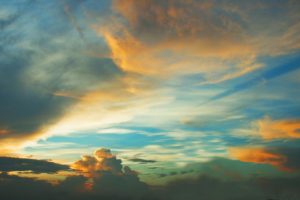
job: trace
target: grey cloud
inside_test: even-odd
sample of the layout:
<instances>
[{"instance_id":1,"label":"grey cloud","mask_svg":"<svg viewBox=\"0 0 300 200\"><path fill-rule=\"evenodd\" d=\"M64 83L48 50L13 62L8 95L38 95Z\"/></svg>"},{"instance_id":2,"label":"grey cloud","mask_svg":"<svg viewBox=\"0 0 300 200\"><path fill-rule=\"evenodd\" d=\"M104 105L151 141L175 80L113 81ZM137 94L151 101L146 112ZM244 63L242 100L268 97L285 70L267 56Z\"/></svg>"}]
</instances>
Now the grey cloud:
<instances>
[{"instance_id":1,"label":"grey cloud","mask_svg":"<svg viewBox=\"0 0 300 200\"><path fill-rule=\"evenodd\" d=\"M88 179L83 176L68 176L70 177L66 177L65 180L64 180L60 183L60 187L64 190L71 191L71 190L78 191L82 191L84 188L84 186L87 180Z\"/></svg>"},{"instance_id":2,"label":"grey cloud","mask_svg":"<svg viewBox=\"0 0 300 200\"><path fill-rule=\"evenodd\" d=\"M194 169L190 169L188 170L174 171L167 173L161 173L157 175L161 178L162 178L170 176L181 175L183 175L194 172Z\"/></svg>"},{"instance_id":3,"label":"grey cloud","mask_svg":"<svg viewBox=\"0 0 300 200\"><path fill-rule=\"evenodd\" d=\"M132 158L127 160L130 160L128 161L136 162L142 164L154 163L158 161L154 160L151 160L139 158Z\"/></svg>"},{"instance_id":4,"label":"grey cloud","mask_svg":"<svg viewBox=\"0 0 300 200\"><path fill-rule=\"evenodd\" d=\"M263 200L272 199L299 199L300 193L298 189L300 182L300 178L298 175L292 176L261 176L253 175L245 176L241 174L242 170L236 170L231 168L239 161L232 161L224 159L218 159L208 163L202 163L208 169L206 174L195 176L192 178L183 176L182 178L173 180L165 185L159 186L153 186L140 182L138 179L137 173L131 170L127 167L123 167L122 171L122 175L109 170L98 171L100 176L93 177L93 187L89 189L85 186L90 182L89 178L82 176L71 176L56 185L52 185L44 181L28 178L24 178L3 173L0 174L0 198L3 199L17 200L26 198L34 200L37 199L62 200L70 199L81 200L94 200L98 199L117 200L166 200L183 200L181 199L192 200L206 199L213 200L246 200L259 199ZM107 150L100 151L101 159L111 159L113 155ZM216 175L206 166L210 166L216 170L223 171ZM242 163L244 169L253 168L252 164ZM228 172L235 171L237 175L231 176Z\"/></svg>"},{"instance_id":5,"label":"grey cloud","mask_svg":"<svg viewBox=\"0 0 300 200\"><path fill-rule=\"evenodd\" d=\"M208 176L202 176L192 179L184 179L178 180L171 182L159 192L160 199L165 199L180 200L184 199L189 200L203 199L218 200L220 199L225 200L245 200L260 199L265 200L270 198L279 199L294 198L296 199L300 197L300 192L296 189L299 182L299 177L277 179L279 178L271 178L267 179L263 178L259 178L234 180L222 180ZM277 188L280 190L273 190ZM280 184L281 188L278 188Z\"/></svg>"},{"instance_id":6,"label":"grey cloud","mask_svg":"<svg viewBox=\"0 0 300 200\"><path fill-rule=\"evenodd\" d=\"M65 98L61 96L55 96L55 92L69 93L79 96L93 90L99 90L107 88L111 86L111 82L116 81L122 75L122 71L109 59L105 58L100 58L91 54L93 49L79 41L77 36L73 34L73 31L64 13L62 4L57 1L35 1L29 2L25 1L24 8L15 11L6 18L0 20L1 30L0 39L0 129L7 134L0 134L0 140L9 139L14 139L21 140L29 136L37 135L41 129L55 123L76 100L71 98ZM96 35L88 38L86 42L102 45L101 40ZM15 6L14 2L3 4L4 8L12 6ZM41 12L46 9L48 12ZM90 28L88 30L92 36ZM36 20L32 20L33 16Z\"/></svg>"},{"instance_id":7,"label":"grey cloud","mask_svg":"<svg viewBox=\"0 0 300 200\"><path fill-rule=\"evenodd\" d=\"M168 174L162 173L158 175L160 176L158 177L164 177L168 176Z\"/></svg>"},{"instance_id":8,"label":"grey cloud","mask_svg":"<svg viewBox=\"0 0 300 200\"><path fill-rule=\"evenodd\" d=\"M17 171L30 171L33 173L55 173L62 170L69 170L69 167L66 165L64 165L48 161L43 160L29 159L25 158L5 157L0 157L0 171L4 172Z\"/></svg>"},{"instance_id":9,"label":"grey cloud","mask_svg":"<svg viewBox=\"0 0 300 200\"><path fill-rule=\"evenodd\" d=\"M0 128L5 129L9 131L9 135L1 135L1 138L22 136L23 135L30 134L43 125L46 124L62 113L63 108L71 101L55 97L46 91L38 91L33 89L25 83L22 77L25 69L30 66L28 58L31 54L30 52L20 52L19 56L7 56L4 60L1 56L0 67Z\"/></svg>"},{"instance_id":10,"label":"grey cloud","mask_svg":"<svg viewBox=\"0 0 300 200\"><path fill-rule=\"evenodd\" d=\"M280 147L270 147L266 149L270 151L280 155L284 156L286 160L283 164L282 162L282 167L285 169L293 171L300 171L300 160L299 156L300 152L300 148L296 146L290 146L292 147L286 146L287 147L282 147L278 146ZM293 143L297 145L300 142L295 142Z\"/></svg>"},{"instance_id":11,"label":"grey cloud","mask_svg":"<svg viewBox=\"0 0 300 200\"><path fill-rule=\"evenodd\" d=\"M3 199L20 200L25 198L34 200L37 199L45 199L47 200L54 199L55 194L53 186L49 183L44 181L40 181L33 179L27 178L23 178L16 176L9 175L5 173L1 173L0 176L0 198Z\"/></svg>"}]
</instances>

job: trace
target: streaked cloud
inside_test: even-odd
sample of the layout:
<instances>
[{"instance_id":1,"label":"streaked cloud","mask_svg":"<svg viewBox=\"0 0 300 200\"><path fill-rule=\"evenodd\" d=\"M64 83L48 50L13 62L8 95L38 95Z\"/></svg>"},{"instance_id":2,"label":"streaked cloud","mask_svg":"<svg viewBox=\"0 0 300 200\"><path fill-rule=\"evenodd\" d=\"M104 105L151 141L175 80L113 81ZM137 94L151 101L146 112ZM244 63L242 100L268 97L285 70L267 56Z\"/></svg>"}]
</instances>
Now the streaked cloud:
<instances>
[{"instance_id":1,"label":"streaked cloud","mask_svg":"<svg viewBox=\"0 0 300 200\"><path fill-rule=\"evenodd\" d=\"M199 0L170 0L166 1L152 0L39 0L1 1L0 16L0 156L0 198L15 200L20 198L41 199L117 199L192 199L273 199L298 198L300 165L299 152L300 133L299 94L300 74L299 43L300 35L299 16L300 4L295 0L262 2L258 0L249 1Z\"/></svg>"},{"instance_id":2,"label":"streaked cloud","mask_svg":"<svg viewBox=\"0 0 300 200\"><path fill-rule=\"evenodd\" d=\"M299 149L294 147L230 147L229 152L232 157L237 159L243 162L250 162L262 164L269 164L281 170L285 171L294 172L298 170L299 170L299 159L297 159L296 155L299 151Z\"/></svg>"},{"instance_id":3,"label":"streaked cloud","mask_svg":"<svg viewBox=\"0 0 300 200\"><path fill-rule=\"evenodd\" d=\"M258 124L258 130L259 134L262 138L266 140L279 139L299 139L300 137L300 120L296 119L273 120L270 117L266 117L257 122Z\"/></svg>"},{"instance_id":4,"label":"streaked cloud","mask_svg":"<svg viewBox=\"0 0 300 200\"><path fill-rule=\"evenodd\" d=\"M60 164L49 161L43 160L39 160L26 158L8 157L0 157L0 171L4 172L19 171L29 171L33 173L57 173L57 172L62 170L66 171L69 170L69 167L65 165Z\"/></svg>"},{"instance_id":5,"label":"streaked cloud","mask_svg":"<svg viewBox=\"0 0 300 200\"><path fill-rule=\"evenodd\" d=\"M241 148L235 147L237 148L231 148L230 150L230 154L234 157L244 162L250 162L266 164L270 164L277 167L281 167L286 161L286 160L285 156L275 153L265 150L267 149L261 148Z\"/></svg>"},{"instance_id":6,"label":"streaked cloud","mask_svg":"<svg viewBox=\"0 0 300 200\"><path fill-rule=\"evenodd\" d=\"M112 8L117 14L108 19L109 23L95 27L106 40L112 52L112 57L118 66L126 71L151 75L162 75L167 76L179 74L204 73L208 82L218 82L238 77L246 74L263 66L255 57L275 54L272 49L279 49L276 54L285 54L296 49L293 45L285 45L287 40L292 44L296 44L299 38L293 33L299 31L297 23L298 16L294 8L300 5L294 2L288 2L280 7L276 4L267 4L256 1L252 4L244 3L236 4L232 3L208 1L201 2L197 1L190 1L184 2L173 0L166 3L157 1L121 1L115 0ZM286 26L287 31L279 31L275 34L264 30L263 26L269 26L268 31L277 30L276 26L271 21L275 18L280 22L288 20ZM279 8L283 15L281 18L276 17L272 11ZM264 17L265 21L257 22L259 16ZM265 9L265 13L260 12Z\"/></svg>"}]
</instances>

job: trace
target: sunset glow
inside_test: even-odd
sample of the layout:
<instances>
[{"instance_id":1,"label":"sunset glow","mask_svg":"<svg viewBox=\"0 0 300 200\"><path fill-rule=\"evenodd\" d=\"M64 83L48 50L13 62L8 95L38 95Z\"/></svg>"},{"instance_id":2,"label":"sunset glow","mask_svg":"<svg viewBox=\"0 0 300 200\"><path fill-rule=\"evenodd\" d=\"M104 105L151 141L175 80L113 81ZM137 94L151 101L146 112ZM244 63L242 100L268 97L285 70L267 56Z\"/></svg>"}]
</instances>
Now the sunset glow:
<instances>
[{"instance_id":1,"label":"sunset glow","mask_svg":"<svg viewBox=\"0 0 300 200\"><path fill-rule=\"evenodd\" d=\"M38 199L61 200L75 199L82 200L110 199L155 200L289 200L300 199L300 17L300 1L294 0L246 1L224 0L22 0L0 0L0 200Z\"/></svg>"}]
</instances>

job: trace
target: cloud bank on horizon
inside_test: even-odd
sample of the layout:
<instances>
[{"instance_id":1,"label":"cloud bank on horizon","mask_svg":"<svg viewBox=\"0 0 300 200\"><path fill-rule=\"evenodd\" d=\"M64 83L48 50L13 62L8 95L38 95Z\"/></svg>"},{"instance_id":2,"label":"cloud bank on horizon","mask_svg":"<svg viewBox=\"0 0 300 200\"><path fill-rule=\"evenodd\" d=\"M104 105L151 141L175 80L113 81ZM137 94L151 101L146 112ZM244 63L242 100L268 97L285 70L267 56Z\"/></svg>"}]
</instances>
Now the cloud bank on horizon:
<instances>
[{"instance_id":1,"label":"cloud bank on horizon","mask_svg":"<svg viewBox=\"0 0 300 200\"><path fill-rule=\"evenodd\" d=\"M299 179L299 175L292 177L271 177L273 176L262 177L251 174L245 176L236 166L241 164L235 161L224 159L216 159L212 162L201 165L212 169L213 175L207 171L192 178L186 177L171 181L164 185L157 186L153 186L140 181L137 172L132 170L127 166L122 165L122 161L112 154L110 150L102 148L95 151L93 156L86 155L74 163L70 166L74 171L63 180L51 184L47 181L22 175L21 171L25 170L29 170L33 173L51 173L55 170L69 170L66 166L59 169L55 167L62 165L51 162L31 159L5 158L0 158L0 160L5 162L5 166L13 166L12 170L20 170L17 174L10 174L1 164L0 183L1 198L5 198L15 200L26 198L36 199L45 198L50 200L67 199L97 199L101 198L110 199L150 199L154 200L167 199L190 199L192 200L201 198L214 200L221 199L248 199L293 198L299 198L300 194L298 190ZM15 168L13 167L21 161L24 163L30 163L24 168ZM260 166L251 165L252 172L261 169ZM175 173L173 173L165 176L171 176ZM30 164L35 162L35 166ZM223 175L214 173L224 173Z\"/></svg>"},{"instance_id":2,"label":"cloud bank on horizon","mask_svg":"<svg viewBox=\"0 0 300 200\"><path fill-rule=\"evenodd\" d=\"M300 152L300 50L300 4L297 0L272 1L178 0L161 1L157 0L39 0L0 0L0 172L0 183L7 198L18 199L18 194L9 194L9 188L21 189L25 183L28 187L26 194L39 199L44 190L55 198L63 190L67 198L137 198L161 199L164 194L171 199L194 199L198 196L211 199L244 199L246 195L228 192L239 188L252 198L266 198L283 199L300 197L295 189L299 175L300 163L298 156ZM40 184L40 194L31 194L36 186ZM220 193L211 192L214 184ZM71 192L75 187L78 195ZM133 188L139 188L139 195ZM108 148L96 151L100 147ZM190 188L186 192L181 188ZM121 194L114 197L114 192ZM159 184L161 188L152 187Z\"/></svg>"}]
</instances>

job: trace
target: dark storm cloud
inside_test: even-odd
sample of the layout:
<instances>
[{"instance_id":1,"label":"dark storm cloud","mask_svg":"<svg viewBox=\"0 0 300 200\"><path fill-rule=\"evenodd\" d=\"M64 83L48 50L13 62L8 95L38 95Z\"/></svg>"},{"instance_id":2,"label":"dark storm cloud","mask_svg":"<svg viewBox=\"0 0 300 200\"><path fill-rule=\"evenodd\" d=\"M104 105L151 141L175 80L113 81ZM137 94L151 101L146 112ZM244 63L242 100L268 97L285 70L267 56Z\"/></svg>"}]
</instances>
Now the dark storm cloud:
<instances>
[{"instance_id":1,"label":"dark storm cloud","mask_svg":"<svg viewBox=\"0 0 300 200\"><path fill-rule=\"evenodd\" d=\"M0 157L0 171L4 172L17 171L31 171L34 173L55 173L62 170L68 170L69 168L68 166L56 163L43 160L30 159L24 158L4 157Z\"/></svg>"},{"instance_id":2,"label":"dark storm cloud","mask_svg":"<svg viewBox=\"0 0 300 200\"><path fill-rule=\"evenodd\" d=\"M0 176L0 198L3 199L20 200L25 198L34 200L37 199L51 199L50 195L53 196L54 194L54 190L53 186L49 183L44 181L40 181L33 179L27 178L23 178L16 176L9 175L5 173L1 173Z\"/></svg>"},{"instance_id":3,"label":"dark storm cloud","mask_svg":"<svg viewBox=\"0 0 300 200\"><path fill-rule=\"evenodd\" d=\"M68 107L78 100L75 98L65 98L64 94L70 94L70 96L80 96L92 90L103 89L108 86L110 82L121 76L122 72L118 68L110 59L93 56L88 53L89 47L78 40L78 35L74 34L74 30L67 17L64 13L64 9L61 3L57 1L26 1L19 5L20 9L10 9L17 7L14 1L2 5L8 10L8 15L0 18L0 93L0 141L3 139L20 139L24 137L40 134L41 128L46 128L57 121L64 114ZM96 37L89 37L89 43L98 42ZM76 8L76 2L72 2L72 8ZM48 12L41 12L46 9Z\"/></svg>"},{"instance_id":4,"label":"dark storm cloud","mask_svg":"<svg viewBox=\"0 0 300 200\"><path fill-rule=\"evenodd\" d=\"M153 163L158 162L156 160L152 160L137 158L136 158L127 159L130 161L135 162L142 164Z\"/></svg>"},{"instance_id":5,"label":"dark storm cloud","mask_svg":"<svg viewBox=\"0 0 300 200\"><path fill-rule=\"evenodd\" d=\"M53 185L45 181L29 178L27 178L10 175L6 173L0 173L0 198L3 199L17 200L26 199L37 200L41 199L50 200L65 200L72 199L76 200L91 199L96 199L93 195L83 192L85 178L80 176L75 176L69 177L57 185Z\"/></svg>"},{"instance_id":6,"label":"dark storm cloud","mask_svg":"<svg viewBox=\"0 0 300 200\"><path fill-rule=\"evenodd\" d=\"M138 173L132 170L128 167L122 165L122 161L116 158L109 149L98 149L93 156L85 156L80 160L74 163L73 168L84 175L72 176L67 177L57 184L53 185L45 181L29 178L25 178L8 174L4 172L0 174L0 198L14 200L25 199L31 199L68 200L66 199L89 200L103 199L112 200L174 200L197 200L201 199L218 200L245 200L260 199L264 200L269 199L298 199L300 195L298 188L300 183L300 179L299 175L292 176L263 174L253 174L252 172L264 170L263 168L251 163L244 163L237 161L217 158L209 162L195 165L193 167L193 171L200 173L192 177L182 176L162 186L154 186L148 185L139 180ZM23 163L35 164L38 166L45 166L29 159L18 159L18 165L9 168L17 170L21 168L21 170L33 169L38 172L45 171L50 171L41 168L27 167ZM178 175L181 170L180 168L178 172L173 171L167 176ZM191 166L186 166L184 171L191 171ZM6 158L2 158L1 163L7 163ZM15 159L9 162L16 163ZM247 171L247 177L243 171Z\"/></svg>"},{"instance_id":7,"label":"dark storm cloud","mask_svg":"<svg viewBox=\"0 0 300 200\"><path fill-rule=\"evenodd\" d=\"M300 193L297 189L297 185L299 184L299 177L287 178L257 178L234 180L222 180L208 176L201 176L197 178L189 179L188 178L174 181L165 186L162 190L158 192L159 199L186 200L206 199L213 200L247 200L260 199L264 200L272 198L276 199L289 198L294 198L296 199L300 197ZM278 188L280 190L275 190Z\"/></svg>"},{"instance_id":8,"label":"dark storm cloud","mask_svg":"<svg viewBox=\"0 0 300 200\"><path fill-rule=\"evenodd\" d=\"M0 129L4 129L9 131L9 135L1 135L0 138L7 137L13 137L24 134L29 134L35 131L44 124L46 124L54 118L61 114L64 106L71 101L63 99L54 96L50 93L46 91L42 91L34 90L39 86L28 86L22 76L24 71L29 66L29 62L28 58L31 56L31 52L20 52L19 56L9 56L4 59L1 55L0 66Z\"/></svg>"},{"instance_id":9,"label":"dark storm cloud","mask_svg":"<svg viewBox=\"0 0 300 200\"><path fill-rule=\"evenodd\" d=\"M60 183L61 188L65 190L74 190L75 188L75 191L79 191L84 189L83 187L85 184L87 180L88 179L83 176L68 176L70 177L66 177L66 179Z\"/></svg>"},{"instance_id":10,"label":"dark storm cloud","mask_svg":"<svg viewBox=\"0 0 300 200\"><path fill-rule=\"evenodd\" d=\"M52 185L44 181L34 179L15 176L4 173L0 174L0 199L20 200L25 198L35 200L35 199L64 200L70 199L87 200L106 199L125 200L166 200L197 200L201 199L218 200L246 200L259 199L263 200L272 199L299 199L300 193L298 189L300 182L300 177L296 175L295 177L261 176L253 175L246 177L241 174L237 171L237 176L218 177L209 172L206 174L194 177L183 177L180 179L174 180L162 186L151 186L139 181L135 173L126 172L126 166L123 171L128 175L119 175L109 170L102 170L101 175L93 178L92 182L83 176L71 176L56 185ZM225 159L218 160L207 164L210 165L223 163L223 168L218 168L218 164L214 167L226 175L232 166L233 162ZM253 165L243 164L247 168ZM92 188L88 185L93 183Z\"/></svg>"},{"instance_id":11,"label":"dark storm cloud","mask_svg":"<svg viewBox=\"0 0 300 200\"><path fill-rule=\"evenodd\" d=\"M300 152L300 148L298 147L291 147L287 146L285 147L281 147L269 148L271 152L274 152L279 154L285 157L286 159L284 163L282 165L283 168L293 171L300 171L300 158L299 156Z\"/></svg>"},{"instance_id":12,"label":"dark storm cloud","mask_svg":"<svg viewBox=\"0 0 300 200\"><path fill-rule=\"evenodd\" d=\"M162 178L165 177L170 176L174 176L180 174L178 173L183 174L189 173L186 171L182 171L180 172L175 171L168 173L169 174L163 173L159 174L158 176Z\"/></svg>"},{"instance_id":13,"label":"dark storm cloud","mask_svg":"<svg viewBox=\"0 0 300 200\"><path fill-rule=\"evenodd\" d=\"M183 176L170 182L163 186L152 187L139 181L136 173L125 167L120 171L122 167L115 167L117 162L106 162L106 160L117 160L108 150L102 149L95 153L101 161L93 162L89 159L82 159L86 162L81 163L82 169L88 169L94 171L96 165L98 173L93 177L94 183L93 190L105 195L110 198L115 197L121 198L125 196L138 199L143 199L147 197L150 199L190 200L203 199L217 200L219 199L230 200L234 199L238 200L263 199L283 197L290 198L299 198L300 194L297 189L299 181L298 174L292 178L289 176L273 176L272 167L267 165L262 165L250 163L246 163L222 158L216 158L210 162L196 164L193 166L186 166L183 170L181 169L160 175L161 177L179 175L181 171L184 174L190 172L201 174L192 177L194 178ZM273 191L281 185L282 187L276 192ZM269 173L259 173L264 171L269 171ZM118 162L117 166L122 163ZM116 175L120 173L124 175ZM115 195L116 192L120 196ZM273 168L274 172L277 169ZM113 170L117 168L120 170Z\"/></svg>"}]
</instances>

